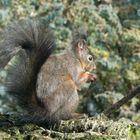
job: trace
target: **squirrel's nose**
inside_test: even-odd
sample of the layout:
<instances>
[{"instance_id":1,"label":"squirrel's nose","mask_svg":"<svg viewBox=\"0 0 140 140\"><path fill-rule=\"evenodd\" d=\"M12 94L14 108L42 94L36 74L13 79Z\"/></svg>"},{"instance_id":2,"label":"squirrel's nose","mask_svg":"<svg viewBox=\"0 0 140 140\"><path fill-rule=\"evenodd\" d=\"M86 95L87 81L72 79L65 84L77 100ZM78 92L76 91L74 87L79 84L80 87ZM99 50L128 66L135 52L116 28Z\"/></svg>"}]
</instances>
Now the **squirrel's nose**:
<instances>
[{"instance_id":1,"label":"squirrel's nose","mask_svg":"<svg viewBox=\"0 0 140 140\"><path fill-rule=\"evenodd\" d=\"M96 66L95 67L94 65L93 70L96 70Z\"/></svg>"},{"instance_id":2,"label":"squirrel's nose","mask_svg":"<svg viewBox=\"0 0 140 140\"><path fill-rule=\"evenodd\" d=\"M93 68L93 70L96 70L96 65L94 63Z\"/></svg>"}]
</instances>

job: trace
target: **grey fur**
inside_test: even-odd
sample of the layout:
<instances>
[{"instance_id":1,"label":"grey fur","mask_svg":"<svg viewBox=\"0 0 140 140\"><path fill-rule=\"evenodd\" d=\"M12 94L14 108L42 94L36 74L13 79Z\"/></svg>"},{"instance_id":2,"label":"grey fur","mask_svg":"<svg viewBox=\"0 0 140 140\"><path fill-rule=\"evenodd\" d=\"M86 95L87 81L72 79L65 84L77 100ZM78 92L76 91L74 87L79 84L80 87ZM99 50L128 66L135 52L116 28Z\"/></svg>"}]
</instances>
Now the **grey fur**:
<instances>
[{"instance_id":1,"label":"grey fur","mask_svg":"<svg viewBox=\"0 0 140 140\"><path fill-rule=\"evenodd\" d=\"M41 67L46 60L48 58L52 51L55 47L55 40L54 36L51 31L44 31L46 30L44 26L39 24L40 23L32 22L25 22L21 24L16 24L12 25L9 27L2 44L6 46L2 46L3 53L5 47L6 52L0 55L3 56L3 60L7 59L6 54L13 53L16 49L20 50L16 54L16 58L17 60L11 66L9 70L8 69L8 74L6 84L6 92L10 93L12 95L16 98L19 105L30 113L35 113L33 109L33 105L30 102L29 98L32 98L33 93L35 93L34 95L36 95L36 87L37 76L39 72ZM33 115L32 118L34 120ZM37 106L36 109L37 111Z\"/></svg>"}]
</instances>

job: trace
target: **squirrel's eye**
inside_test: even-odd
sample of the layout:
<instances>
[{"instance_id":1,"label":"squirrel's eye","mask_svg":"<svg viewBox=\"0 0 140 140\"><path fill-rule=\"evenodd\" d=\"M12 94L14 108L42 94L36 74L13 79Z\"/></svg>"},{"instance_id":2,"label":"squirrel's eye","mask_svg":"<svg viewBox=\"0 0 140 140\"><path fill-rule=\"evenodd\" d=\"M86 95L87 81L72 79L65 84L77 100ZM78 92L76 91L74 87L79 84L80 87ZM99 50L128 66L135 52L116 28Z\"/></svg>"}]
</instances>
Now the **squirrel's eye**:
<instances>
[{"instance_id":1,"label":"squirrel's eye","mask_svg":"<svg viewBox=\"0 0 140 140\"><path fill-rule=\"evenodd\" d=\"M87 60L91 62L93 59L92 55L88 55L87 59L89 59Z\"/></svg>"}]
</instances>

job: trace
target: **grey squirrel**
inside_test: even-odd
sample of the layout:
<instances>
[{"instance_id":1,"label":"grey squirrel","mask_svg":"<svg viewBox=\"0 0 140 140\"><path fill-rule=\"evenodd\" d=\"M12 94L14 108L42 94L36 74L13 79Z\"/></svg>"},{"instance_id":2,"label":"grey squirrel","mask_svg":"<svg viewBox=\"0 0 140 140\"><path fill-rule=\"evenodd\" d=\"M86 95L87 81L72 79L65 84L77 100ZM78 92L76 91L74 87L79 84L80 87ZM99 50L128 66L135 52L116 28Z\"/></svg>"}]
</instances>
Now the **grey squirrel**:
<instances>
[{"instance_id":1,"label":"grey squirrel","mask_svg":"<svg viewBox=\"0 0 140 140\"><path fill-rule=\"evenodd\" d=\"M87 42L87 35L83 32L78 31L74 33L72 41L63 53L56 55L51 54L55 47L55 38L53 34L50 30L45 30L44 26L37 24L33 22L25 22L22 24L16 24L8 29L8 32L2 42L0 48L0 61L5 62L1 65L0 63L0 68L3 68L12 57L16 55L18 61L11 65L8 71L7 81L5 85L7 94L8 92L15 97L18 105L20 105L27 113L25 120L36 123L45 123L49 125L52 125L59 122L60 120L64 120L76 118L81 118L84 114L74 113L77 108L79 101L78 91L83 83L94 81L97 76L91 73L92 70L96 69L95 62L93 57L88 47Z\"/></svg>"}]
</instances>

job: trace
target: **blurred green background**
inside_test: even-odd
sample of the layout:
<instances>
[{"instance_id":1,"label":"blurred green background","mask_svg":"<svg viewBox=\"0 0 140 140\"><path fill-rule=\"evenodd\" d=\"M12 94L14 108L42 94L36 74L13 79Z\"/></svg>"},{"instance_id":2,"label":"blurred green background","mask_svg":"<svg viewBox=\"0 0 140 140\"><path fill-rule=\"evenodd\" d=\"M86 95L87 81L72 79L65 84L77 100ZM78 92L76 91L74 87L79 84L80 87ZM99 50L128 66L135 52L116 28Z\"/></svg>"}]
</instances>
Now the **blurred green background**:
<instances>
[{"instance_id":1,"label":"blurred green background","mask_svg":"<svg viewBox=\"0 0 140 140\"><path fill-rule=\"evenodd\" d=\"M80 27L84 27L87 31L88 35L88 43L90 47L92 52L96 57L97 68L96 72L98 76L98 80L94 83L90 84L86 84L80 92L80 96L81 102L78 111L85 112L91 116L101 113L105 109L120 99L130 91L134 87L140 84L140 0L71 0L4 0L0 0L0 33L5 28L11 23L19 20L34 19L39 21L45 24L54 31L57 40L57 53L61 52L64 48L68 46L71 39L72 31L73 30ZM140 96L134 98L126 104L121 107L117 112L113 114L113 118L125 117L130 119L140 124ZM5 71L1 71L0 82L0 112L11 113L17 110L21 110L14 104L9 96L4 93L4 89L3 84L6 73Z\"/></svg>"}]
</instances>

